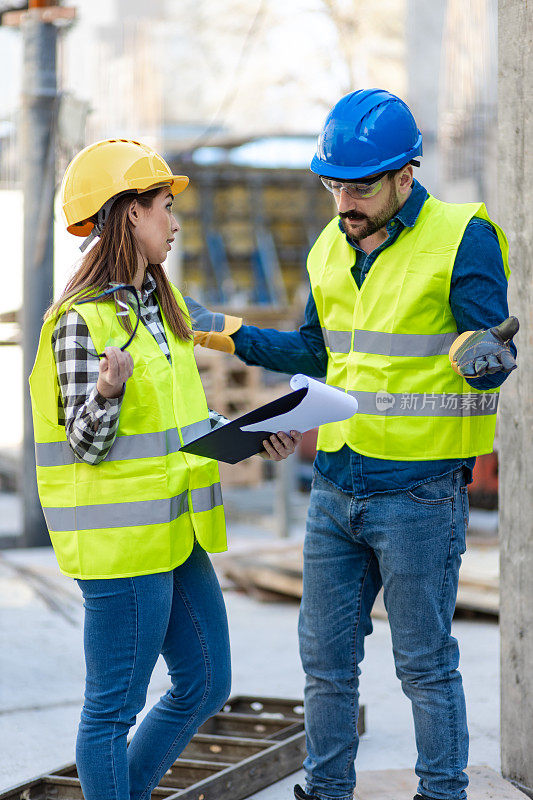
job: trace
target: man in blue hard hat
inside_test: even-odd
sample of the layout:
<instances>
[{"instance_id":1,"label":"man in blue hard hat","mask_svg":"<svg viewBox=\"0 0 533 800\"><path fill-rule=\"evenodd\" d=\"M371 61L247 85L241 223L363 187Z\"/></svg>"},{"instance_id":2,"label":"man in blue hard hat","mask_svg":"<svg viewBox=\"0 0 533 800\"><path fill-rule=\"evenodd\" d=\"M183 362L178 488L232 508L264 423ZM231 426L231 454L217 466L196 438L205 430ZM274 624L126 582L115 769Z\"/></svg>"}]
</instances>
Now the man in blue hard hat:
<instances>
[{"instance_id":1,"label":"man in blue hard hat","mask_svg":"<svg viewBox=\"0 0 533 800\"><path fill-rule=\"evenodd\" d=\"M300 651L306 676L305 711L307 746L306 789L295 786L295 800L351 800L356 780L354 765L357 749L358 681L366 636L372 631L371 608L382 586L389 620L397 675L412 706L417 748L418 800L466 800L468 733L457 640L450 634L468 518L468 490L476 455L492 451L499 386L516 366L513 339L519 322L507 313L508 246L504 233L489 217L483 204L446 204L431 196L412 174L422 152L422 136L406 103L386 90L354 91L341 99L327 117L311 167L335 198L338 214L318 237L308 257L310 292L303 324L298 331L260 330L188 301L198 342L235 353L247 363L282 372L301 372L321 378L357 397L360 411L349 421L320 427L304 549L303 594L299 625Z\"/></svg>"}]
</instances>

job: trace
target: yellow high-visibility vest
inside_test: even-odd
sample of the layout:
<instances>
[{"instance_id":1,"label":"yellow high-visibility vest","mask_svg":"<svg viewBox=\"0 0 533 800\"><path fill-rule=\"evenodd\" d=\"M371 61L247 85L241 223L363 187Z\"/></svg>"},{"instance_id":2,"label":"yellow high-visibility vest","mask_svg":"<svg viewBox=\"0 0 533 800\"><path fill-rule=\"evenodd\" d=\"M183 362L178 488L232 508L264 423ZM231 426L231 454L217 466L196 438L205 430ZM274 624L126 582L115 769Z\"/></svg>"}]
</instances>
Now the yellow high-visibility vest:
<instances>
[{"instance_id":1,"label":"yellow high-visibility vest","mask_svg":"<svg viewBox=\"0 0 533 800\"><path fill-rule=\"evenodd\" d=\"M395 460L424 460L468 457L492 451L499 390L477 391L452 370L448 356L448 349L458 334L449 301L451 277L457 251L467 225L474 216L491 222L497 233L507 277L509 273L507 240L504 233L489 217L483 204L448 204L428 196L414 227L405 227L392 245L380 253L359 290L351 271L355 263L355 252L338 226L338 216L327 225L310 252L307 265L314 297L328 355L327 383L345 390L357 397L359 412L348 421L321 426L317 447L328 452L338 451L345 443L358 453L377 458Z\"/></svg>"},{"instance_id":2,"label":"yellow high-visibility vest","mask_svg":"<svg viewBox=\"0 0 533 800\"><path fill-rule=\"evenodd\" d=\"M38 491L53 545L62 573L75 578L114 578L168 571L184 562L191 553L195 538L209 553L227 550L224 515L217 462L180 451L181 445L210 430L207 404L193 353L193 342L177 339L163 318L172 364L168 361L150 332L141 323L129 349L134 363L133 375L126 383L116 438L105 459L95 466L76 458L67 442L64 425L58 423L58 380L51 339L58 316L45 320L30 383L35 436ZM97 352L102 352L109 341L123 341L127 335L118 322L114 304L110 301L72 306L86 322ZM188 313L181 294L173 287L177 301L188 319ZM134 312L130 308L130 321L135 324Z\"/></svg>"}]
</instances>

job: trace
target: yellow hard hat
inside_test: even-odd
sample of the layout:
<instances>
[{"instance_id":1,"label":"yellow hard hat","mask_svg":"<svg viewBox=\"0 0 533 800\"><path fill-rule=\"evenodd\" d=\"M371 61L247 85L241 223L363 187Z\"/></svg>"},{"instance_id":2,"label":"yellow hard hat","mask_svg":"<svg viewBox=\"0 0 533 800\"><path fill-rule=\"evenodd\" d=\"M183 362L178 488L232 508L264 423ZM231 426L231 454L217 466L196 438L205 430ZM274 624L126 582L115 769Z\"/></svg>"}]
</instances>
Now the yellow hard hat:
<instances>
[{"instance_id":1,"label":"yellow hard hat","mask_svg":"<svg viewBox=\"0 0 533 800\"><path fill-rule=\"evenodd\" d=\"M94 223L91 218L114 196L127 191L142 193L158 186L168 185L171 192L175 195L183 191L189 183L188 177L173 174L165 160L150 147L137 141L122 139L108 139L90 145L77 154L67 168L61 185L61 200L68 231L75 235L84 237L91 233Z\"/></svg>"}]
</instances>

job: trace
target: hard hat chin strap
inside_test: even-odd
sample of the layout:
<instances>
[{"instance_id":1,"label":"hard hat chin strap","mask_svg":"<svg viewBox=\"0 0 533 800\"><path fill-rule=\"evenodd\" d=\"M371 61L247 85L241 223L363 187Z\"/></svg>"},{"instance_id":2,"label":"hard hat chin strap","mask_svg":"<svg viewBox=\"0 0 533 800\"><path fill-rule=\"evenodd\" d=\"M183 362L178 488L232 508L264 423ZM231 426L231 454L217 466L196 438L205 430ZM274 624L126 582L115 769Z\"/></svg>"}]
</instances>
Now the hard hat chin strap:
<instances>
[{"instance_id":1,"label":"hard hat chin strap","mask_svg":"<svg viewBox=\"0 0 533 800\"><path fill-rule=\"evenodd\" d=\"M91 242L102 234L103 228L109 216L111 209L118 197L125 193L115 195L111 198L101 207L97 213L93 228L90 233L81 244L79 249L84 253Z\"/></svg>"},{"instance_id":2,"label":"hard hat chin strap","mask_svg":"<svg viewBox=\"0 0 533 800\"><path fill-rule=\"evenodd\" d=\"M87 248L92 241L99 236L94 227L90 233L83 241L79 247L80 250L83 254Z\"/></svg>"}]
</instances>

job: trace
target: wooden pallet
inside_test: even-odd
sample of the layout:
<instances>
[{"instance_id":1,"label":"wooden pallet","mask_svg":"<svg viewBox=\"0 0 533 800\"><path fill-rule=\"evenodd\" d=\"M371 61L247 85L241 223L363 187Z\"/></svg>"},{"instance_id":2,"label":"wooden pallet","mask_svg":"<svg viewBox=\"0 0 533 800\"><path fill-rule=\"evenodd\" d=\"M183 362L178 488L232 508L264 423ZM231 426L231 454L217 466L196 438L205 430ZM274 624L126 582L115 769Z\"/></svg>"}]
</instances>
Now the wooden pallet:
<instances>
[{"instance_id":1,"label":"wooden pallet","mask_svg":"<svg viewBox=\"0 0 533 800\"><path fill-rule=\"evenodd\" d=\"M152 798L164 798L174 800L240 800L299 769L305 754L305 742L302 700L238 696L229 700L221 713L215 715L204 724L152 793ZM1 800L83 800L83 795L75 764L70 764L8 790L0 795Z\"/></svg>"},{"instance_id":2,"label":"wooden pallet","mask_svg":"<svg viewBox=\"0 0 533 800\"><path fill-rule=\"evenodd\" d=\"M190 178L189 188L177 202L182 227L183 281L185 292L196 297L198 290L209 293L213 277L211 269L206 268L207 264L205 235L207 230L219 232L223 237L230 273L239 293L252 297L254 280L251 265L252 255L257 245L257 229L261 228L269 232L274 240L285 287L290 299L299 296L305 260L311 243L336 213L332 197L324 191L309 170L297 169L271 170L223 163L204 165L196 164L183 153L171 162L173 169L186 171Z\"/></svg>"},{"instance_id":3,"label":"wooden pallet","mask_svg":"<svg viewBox=\"0 0 533 800\"><path fill-rule=\"evenodd\" d=\"M302 700L256 696L237 696L229 699L222 711L209 719L199 730L153 791L151 797L170 800L241 800L300 769L305 755L304 712ZM75 764L69 764L8 790L0 795L0 800L83 800L83 795ZM357 728L360 736L365 732L365 709L361 705Z\"/></svg>"},{"instance_id":4,"label":"wooden pallet","mask_svg":"<svg viewBox=\"0 0 533 800\"><path fill-rule=\"evenodd\" d=\"M272 543L262 548L256 548L234 555L230 552L220 559L221 569L226 577L232 580L237 586L266 600L269 594L283 595L300 599L302 595L302 574L303 562L302 543L295 544L290 541ZM457 609L498 616L499 610L499 552L497 544L474 544L469 546L463 557L463 564L460 574ZM386 612L380 595L373 610L373 616L386 619Z\"/></svg>"},{"instance_id":5,"label":"wooden pallet","mask_svg":"<svg viewBox=\"0 0 533 800\"><path fill-rule=\"evenodd\" d=\"M496 541L475 544L467 542L467 550L463 557L463 561L460 574L457 608L462 610L483 613L493 616L499 616L499 545Z\"/></svg>"},{"instance_id":6,"label":"wooden pallet","mask_svg":"<svg viewBox=\"0 0 533 800\"><path fill-rule=\"evenodd\" d=\"M357 786L353 800L409 800L415 795L418 780L415 774L410 770L384 770L382 771L360 771L357 776ZM517 789L493 770L485 766L472 766L467 771L470 781L468 789L468 800L527 800L526 795Z\"/></svg>"},{"instance_id":7,"label":"wooden pallet","mask_svg":"<svg viewBox=\"0 0 533 800\"><path fill-rule=\"evenodd\" d=\"M196 361L208 403L222 413L231 413L233 409L241 413L250 409L250 405L254 400L262 384L260 367L249 367L234 356L210 349L197 346L195 350Z\"/></svg>"}]
</instances>

